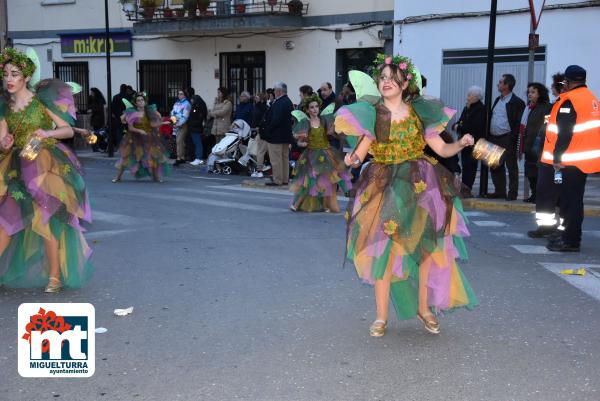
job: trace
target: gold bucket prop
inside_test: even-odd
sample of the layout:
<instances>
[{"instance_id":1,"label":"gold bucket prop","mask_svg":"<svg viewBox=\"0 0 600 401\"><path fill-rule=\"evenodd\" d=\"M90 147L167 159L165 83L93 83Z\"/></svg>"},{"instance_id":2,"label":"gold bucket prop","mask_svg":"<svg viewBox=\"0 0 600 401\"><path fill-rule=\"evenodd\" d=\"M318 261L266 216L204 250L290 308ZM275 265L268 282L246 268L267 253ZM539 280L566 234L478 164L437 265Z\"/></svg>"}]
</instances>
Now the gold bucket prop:
<instances>
[{"instance_id":1,"label":"gold bucket prop","mask_svg":"<svg viewBox=\"0 0 600 401\"><path fill-rule=\"evenodd\" d=\"M23 148L20 153L20 156L30 161L32 161L36 159L43 147L42 140L38 137L34 135Z\"/></svg>"},{"instance_id":2,"label":"gold bucket prop","mask_svg":"<svg viewBox=\"0 0 600 401\"><path fill-rule=\"evenodd\" d=\"M501 158L505 151L505 149L497 145L491 143L482 138L477 141L473 149L472 154L475 159L480 160L486 164L491 168L494 168L499 166Z\"/></svg>"}]
</instances>

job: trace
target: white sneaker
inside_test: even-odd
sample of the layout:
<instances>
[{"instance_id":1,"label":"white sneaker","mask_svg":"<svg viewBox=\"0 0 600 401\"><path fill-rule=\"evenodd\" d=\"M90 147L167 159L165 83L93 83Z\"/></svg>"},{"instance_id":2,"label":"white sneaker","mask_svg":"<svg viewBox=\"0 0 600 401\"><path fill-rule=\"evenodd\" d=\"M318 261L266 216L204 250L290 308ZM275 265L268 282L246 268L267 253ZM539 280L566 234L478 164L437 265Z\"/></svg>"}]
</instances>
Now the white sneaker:
<instances>
[{"instance_id":1,"label":"white sneaker","mask_svg":"<svg viewBox=\"0 0 600 401\"><path fill-rule=\"evenodd\" d=\"M263 176L264 176L262 172L259 172L257 171L253 173L252 172L251 177L256 178L263 178Z\"/></svg>"},{"instance_id":2,"label":"white sneaker","mask_svg":"<svg viewBox=\"0 0 600 401\"><path fill-rule=\"evenodd\" d=\"M267 166L262 166L264 167L260 170L263 172L265 172L271 169L271 166L269 165L265 165Z\"/></svg>"},{"instance_id":3,"label":"white sneaker","mask_svg":"<svg viewBox=\"0 0 600 401\"><path fill-rule=\"evenodd\" d=\"M202 162L200 159L195 159L195 160L190 163L190 164L194 166L197 166L203 163Z\"/></svg>"}]
</instances>

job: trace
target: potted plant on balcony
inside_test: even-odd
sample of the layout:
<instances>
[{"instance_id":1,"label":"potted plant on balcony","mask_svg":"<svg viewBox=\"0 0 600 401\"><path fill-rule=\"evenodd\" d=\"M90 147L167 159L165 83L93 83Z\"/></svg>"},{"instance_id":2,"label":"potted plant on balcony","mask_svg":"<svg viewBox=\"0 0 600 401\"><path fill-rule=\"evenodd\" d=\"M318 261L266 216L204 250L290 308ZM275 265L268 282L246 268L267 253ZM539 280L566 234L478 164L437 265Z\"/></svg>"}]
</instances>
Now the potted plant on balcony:
<instances>
[{"instance_id":1,"label":"potted plant on balcony","mask_svg":"<svg viewBox=\"0 0 600 401\"><path fill-rule=\"evenodd\" d=\"M244 0L237 0L234 6L236 14L244 14L246 11L246 4L242 1Z\"/></svg>"},{"instance_id":2,"label":"potted plant on balcony","mask_svg":"<svg viewBox=\"0 0 600 401\"><path fill-rule=\"evenodd\" d=\"M140 3L143 9L143 13L144 19L149 20L153 18L156 8L162 4L162 0L141 0Z\"/></svg>"},{"instance_id":3,"label":"potted plant on balcony","mask_svg":"<svg viewBox=\"0 0 600 401\"><path fill-rule=\"evenodd\" d=\"M184 5L184 9L187 10L188 16L190 18L195 18L196 16L196 12L198 3L197 0L185 0L183 4Z\"/></svg>"},{"instance_id":4,"label":"potted plant on balcony","mask_svg":"<svg viewBox=\"0 0 600 401\"><path fill-rule=\"evenodd\" d=\"M200 12L200 14L204 15L207 14L207 11L210 4L210 0L197 0L197 5Z\"/></svg>"},{"instance_id":5,"label":"potted plant on balcony","mask_svg":"<svg viewBox=\"0 0 600 401\"><path fill-rule=\"evenodd\" d=\"M303 5L302 1L300 0L290 0L287 4L289 12L292 15L302 15Z\"/></svg>"}]
</instances>

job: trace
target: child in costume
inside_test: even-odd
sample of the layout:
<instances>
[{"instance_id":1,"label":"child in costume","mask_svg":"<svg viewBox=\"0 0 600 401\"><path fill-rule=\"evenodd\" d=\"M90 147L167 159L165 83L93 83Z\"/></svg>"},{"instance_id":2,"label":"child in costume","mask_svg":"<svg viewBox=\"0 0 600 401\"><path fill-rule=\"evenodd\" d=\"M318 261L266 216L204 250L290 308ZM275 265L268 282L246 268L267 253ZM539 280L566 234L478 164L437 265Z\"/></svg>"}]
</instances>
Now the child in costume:
<instances>
[{"instance_id":1,"label":"child in costume","mask_svg":"<svg viewBox=\"0 0 600 401\"><path fill-rule=\"evenodd\" d=\"M303 144L306 148L296 162L295 177L289 189L295 194L290 209L294 211L303 211L307 212L322 211L338 213L340 211L337 202L337 185L345 192L351 188L351 176L343 161L343 156L329 146L328 135L333 134L332 106L319 116L320 106L322 102L318 94L313 94L304 98L302 104L302 110L309 115L297 110L291 113L298 120L293 130L299 144Z\"/></svg>"},{"instance_id":2,"label":"child in costume","mask_svg":"<svg viewBox=\"0 0 600 401\"><path fill-rule=\"evenodd\" d=\"M91 252L82 233L81 220L91 222L91 212L81 166L74 153L58 140L72 137L75 120L75 106L71 87L58 79L48 79L39 82L39 69L35 52L29 48L27 55L12 48L6 48L0 55L6 89L10 99L0 98L0 229L0 285L22 288L46 285L45 292L57 292L63 287L78 287L84 284L93 272L89 259Z\"/></svg>"},{"instance_id":3,"label":"child in costume","mask_svg":"<svg viewBox=\"0 0 600 401\"><path fill-rule=\"evenodd\" d=\"M119 148L120 158L115 165L118 169L118 173L112 182L120 182L126 168L138 179L149 176L156 182L162 182L162 177L170 173L170 166L168 162L167 153L160 139L158 129L163 124L161 116L154 105L147 105L147 94L140 92L134 95L135 108L129 101L123 100L127 107L122 117L123 122L127 123L127 132L122 140Z\"/></svg>"},{"instance_id":4,"label":"child in costume","mask_svg":"<svg viewBox=\"0 0 600 401\"><path fill-rule=\"evenodd\" d=\"M467 259L466 251L462 237L468 235L459 194L460 190L452 174L423 152L427 144L441 157L448 157L473 144L473 137L464 135L459 142L447 144L439 137L454 111L445 108L439 100L420 96L420 75L408 57L388 57L379 54L374 71L377 84L366 74L356 71L350 71L350 78L357 93L358 102L341 108L336 115L335 130L359 139L353 152L346 155L345 162L351 166L359 165L369 153L373 156L372 161L362 174L356 186L356 195L346 211L347 227L347 257L354 262L358 275L365 281L375 285L377 316L370 328L370 336L383 337L387 325L390 296L399 319L419 318L427 331L436 335L441 330L435 315L442 311L462 307L472 308L478 305L474 293L455 261L457 257Z\"/></svg>"}]
</instances>

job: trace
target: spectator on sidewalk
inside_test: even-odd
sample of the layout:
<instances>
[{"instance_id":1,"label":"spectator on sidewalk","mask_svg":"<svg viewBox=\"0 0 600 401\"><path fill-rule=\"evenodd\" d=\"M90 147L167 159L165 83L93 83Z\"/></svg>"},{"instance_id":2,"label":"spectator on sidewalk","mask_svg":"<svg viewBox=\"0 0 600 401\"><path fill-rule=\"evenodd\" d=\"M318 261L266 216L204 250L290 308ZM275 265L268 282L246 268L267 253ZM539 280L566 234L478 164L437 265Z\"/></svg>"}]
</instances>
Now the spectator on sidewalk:
<instances>
[{"instance_id":1,"label":"spectator on sidewalk","mask_svg":"<svg viewBox=\"0 0 600 401\"><path fill-rule=\"evenodd\" d=\"M123 99L130 100L128 97L128 92L127 85L123 83L120 86L120 90L118 94L114 95L111 101L111 124L113 139L113 147L118 148L125 129L126 125L122 123L121 118L126 108Z\"/></svg>"},{"instance_id":2,"label":"spectator on sidewalk","mask_svg":"<svg viewBox=\"0 0 600 401\"><path fill-rule=\"evenodd\" d=\"M251 127L259 131L255 138L257 142L257 152L256 156L257 160L257 164L256 171L252 173L252 177L257 178L262 178L265 170L265 165L264 161L267 150L267 142L262 139L261 134L261 130L264 130L264 120L268 108L267 105L267 93L260 93L255 96L255 102Z\"/></svg>"},{"instance_id":3,"label":"spectator on sidewalk","mask_svg":"<svg viewBox=\"0 0 600 401\"><path fill-rule=\"evenodd\" d=\"M329 106L329 104L334 103L336 99L336 95L333 90L332 85L330 82L326 82L322 83L318 92L322 100L321 110L323 110Z\"/></svg>"},{"instance_id":4,"label":"spectator on sidewalk","mask_svg":"<svg viewBox=\"0 0 600 401\"><path fill-rule=\"evenodd\" d=\"M232 110L233 106L229 98L229 91L223 87L219 87L217 90L217 96L214 102L213 109L209 111L209 117L213 117L213 123L211 133L215 138L215 143L219 143L229 129L231 125Z\"/></svg>"},{"instance_id":5,"label":"spectator on sidewalk","mask_svg":"<svg viewBox=\"0 0 600 401\"><path fill-rule=\"evenodd\" d=\"M89 94L88 99L88 107L91 114L90 123L91 127L93 131L98 131L106 126L105 113L105 108L106 102L104 97L98 88L92 87ZM97 152L98 150L98 144L94 143L92 146L92 151Z\"/></svg>"},{"instance_id":6,"label":"spectator on sidewalk","mask_svg":"<svg viewBox=\"0 0 600 401\"><path fill-rule=\"evenodd\" d=\"M188 120L188 130L194 145L194 151L195 159L190 164L195 166L204 164L203 157L203 152L202 137L204 134L204 124L208 114L207 106L203 99L199 95L195 94L194 88L189 88L188 92L191 98L191 111Z\"/></svg>"},{"instance_id":7,"label":"spectator on sidewalk","mask_svg":"<svg viewBox=\"0 0 600 401\"><path fill-rule=\"evenodd\" d=\"M291 143L293 143L292 128L292 118L291 113L294 109L291 101L287 95L287 85L282 82L277 82L274 86L274 90L275 100L269 109L266 114L264 135L263 139L268 142L267 148L272 168L272 181L266 183L266 185L273 186L287 185L289 178L289 148Z\"/></svg>"},{"instance_id":8,"label":"spectator on sidewalk","mask_svg":"<svg viewBox=\"0 0 600 401\"><path fill-rule=\"evenodd\" d=\"M559 204L560 190L560 184L554 183L554 170L553 166L538 161L538 174L536 186L536 213L535 213L537 228L526 233L531 238L545 238L554 235L558 235L558 230L560 217L556 213ZM556 73L552 77L553 82L551 86L552 93L557 101L564 88L564 75L560 73ZM538 133L534 146L536 153L541 154L546 138L546 123Z\"/></svg>"},{"instance_id":9,"label":"spectator on sidewalk","mask_svg":"<svg viewBox=\"0 0 600 401\"><path fill-rule=\"evenodd\" d=\"M525 155L524 173L529 182L531 194L524 202L535 203L536 199L536 188L538 172L537 164L540 157L539 149L536 149L535 143L539 132L544 125L544 117L550 113L551 107L549 101L548 89L541 83L534 82L529 84L527 92L529 102L523 113L520 126L518 146L519 154L519 160Z\"/></svg>"},{"instance_id":10,"label":"spectator on sidewalk","mask_svg":"<svg viewBox=\"0 0 600 401\"><path fill-rule=\"evenodd\" d=\"M505 152L500 164L497 168L491 170L491 175L495 190L494 193L485 196L489 198L505 198L510 201L516 200L518 193L518 179L519 181L517 158L517 141L522 114L525 107L525 102L512 92L516 82L515 77L510 74L503 74L498 83L497 88L500 94L495 100L492 106L492 114L489 141L504 148ZM508 194L506 186L506 169L508 169L509 182L508 187Z\"/></svg>"},{"instance_id":11,"label":"spectator on sidewalk","mask_svg":"<svg viewBox=\"0 0 600 401\"><path fill-rule=\"evenodd\" d=\"M234 120L241 119L250 125L252 124L252 117L254 106L250 101L251 97L250 93L244 90L239 97L239 102L236 106L235 111Z\"/></svg>"},{"instance_id":12,"label":"spectator on sidewalk","mask_svg":"<svg viewBox=\"0 0 600 401\"><path fill-rule=\"evenodd\" d=\"M186 163L186 148L185 146L188 132L187 123L192 107L187 94L183 88L178 91L178 98L173 107L170 117L175 118L174 125L174 133L176 137L177 151L177 158L174 164L176 166Z\"/></svg>"},{"instance_id":13,"label":"spectator on sidewalk","mask_svg":"<svg viewBox=\"0 0 600 401\"><path fill-rule=\"evenodd\" d=\"M475 142L485 136L485 131L486 111L482 102L483 92L482 88L475 86L471 86L467 92L466 106L464 107L458 121L453 125L453 130L457 132L459 140L466 134L473 136ZM473 147L465 147L461 152L462 176L462 182L465 187L462 192L463 197L468 198L473 197L472 190L476 177L478 166L478 161L472 157L472 151Z\"/></svg>"}]
</instances>

